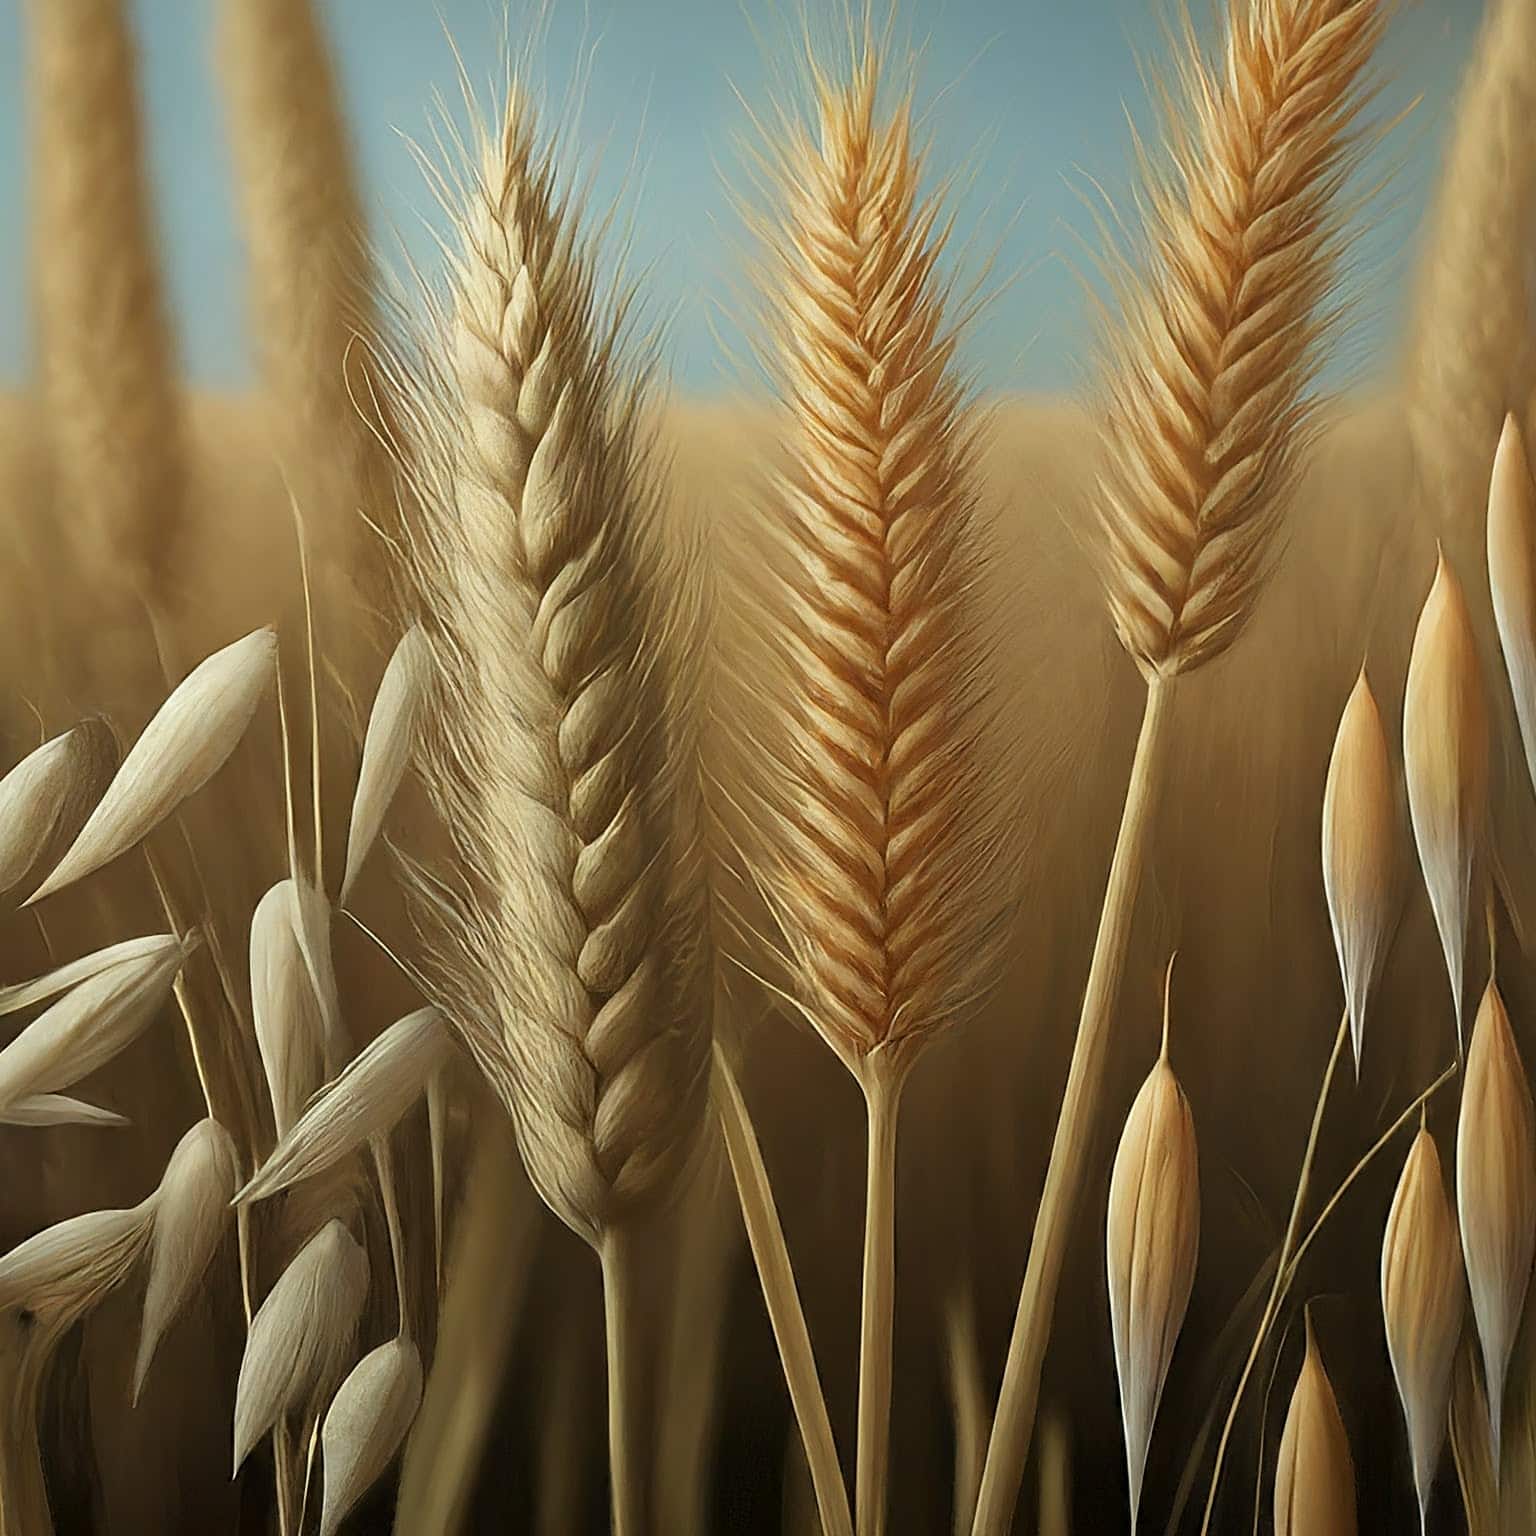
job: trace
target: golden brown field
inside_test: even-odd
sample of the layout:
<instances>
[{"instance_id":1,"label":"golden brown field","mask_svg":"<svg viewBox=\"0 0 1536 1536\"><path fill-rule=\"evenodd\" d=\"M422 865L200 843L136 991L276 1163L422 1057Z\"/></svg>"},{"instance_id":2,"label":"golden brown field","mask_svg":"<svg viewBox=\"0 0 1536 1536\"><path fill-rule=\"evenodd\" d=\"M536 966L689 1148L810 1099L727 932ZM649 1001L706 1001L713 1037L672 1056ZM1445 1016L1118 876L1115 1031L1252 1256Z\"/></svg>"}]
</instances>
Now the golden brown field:
<instances>
[{"instance_id":1,"label":"golden brown field","mask_svg":"<svg viewBox=\"0 0 1536 1536\"><path fill-rule=\"evenodd\" d=\"M130 1126L5 1124L0 1252L81 1213L132 1208L157 1186L190 1126L217 1119L236 1160L184 1231L208 1235L133 1402L154 1227L66 1264L0 1262L0 1534L330 1530L321 1508L350 1457L361 1466L345 1531L970 1532L1147 693L1184 667L1166 721L1100 1072L1081 1120L1081 1182L1066 1184L1057 1284L1036 1297L1043 1346L1037 1408L1017 1438L1023 1486L975 1536L1129 1530L1105 1218L1116 1148L1139 1087L1157 1060L1170 955L1169 1054L1198 1142L1199 1259L1149 1446L1138 1530L1200 1531L1224 1420L1284 1241L1343 994L1320 861L1325 784L1341 715L1365 664L1391 757L1386 951L1367 1009L1359 1073L1341 1059L1318 1133L1301 1233L1349 1180L1278 1305L1236 1417L1209 1531L1407 1531L1418 1517L1414 1468L1382 1322L1382 1236L1419 1118L1405 1112L1459 1053L1446 961L1419 862L1404 780L1404 696L1417 627L1441 554L1464 592L1486 702L1487 815L1467 813L1473 855L1461 994L1470 1067L1426 1102L1463 1246L1470 1220L1488 1239L1518 1329L1502 1416L1502 1480L1490 1476L1479 1315L1455 1319L1461 1335L1428 1532L1520 1533L1536 1527L1536 1405L1527 1300L1536 1169L1528 1087L1536 1003L1536 810L1490 587L1489 482L1506 415L1533 434L1536 3L1491 0L1425 235L1409 332L1380 387L1320 399L1303 431L1264 370L1291 372L1326 344L1308 330L1327 284L1309 274L1303 225L1349 227L1317 124L1368 75L1377 0L1231 0L1268 94L1228 150L1254 183L1219 241L1212 186L1175 177L1163 211L1208 239L1231 303L1198 311L1156 421L1189 427L1139 480L1103 400L949 398L943 328L923 308L944 270L903 172L898 60L859 121L860 68L832 46L797 188L763 217L800 218L763 287L767 334L783 346L778 400L639 398L633 447L579 264L563 244L582 211L541 200L550 103L482 105L488 148L458 209L461 261L426 371L378 299L319 33L306 0L223 0L237 176L264 343L258 390L224 398L183 387L161 335L153 240L138 196L132 65L115 0L39 0L29 9L31 69L50 83L34 142L39 364L33 388L0 400L5 768L78 721L105 717L4 900L8 985L139 934L203 932L153 1009L83 1077L110 1006L36 1073L0 1049L0 1119L35 1093L66 1093L123 1115ZM1252 618L1210 644L1194 620L1150 638L1105 593L1100 518L1144 516L1184 473L1197 484L1169 560L1237 560L1221 539L1272 521L1263 574L1231 599ZM763 1149L852 1510L821 1515L725 1153L717 1052L738 1086ZM227 734L215 770L182 804L174 743L138 798L174 800L79 883L24 905L172 688L215 651L271 626L281 690L253 663L181 722L188 754ZM412 623L424 641L406 775L356 886L341 895L363 736L386 662ZM887 1060L904 1055L895 1169L894 1308L861 1328L867 1103ZM1425 684L1443 713L1410 729L1423 784L1471 796L1472 683ZM341 1376L397 1335L420 1357L421 1408L399 1380L317 1443ZM257 1422L248 1338L337 1353ZM902 755L940 737L913 794L946 839L906 900ZM317 1230L337 1243L312 1293L264 1335L251 1316ZM1535 645L1521 537L1536 539L1536 494L1510 473L1503 583ZM1318 1419L1283 1432L1310 1332L1336 1398L1348 1452ZM253 978L253 914L277 881L319 888L319 924L270 933ZM1489 1068L1473 1033L1493 966L1518 1051ZM425 1001L417 1057L385 1051L373 1076L340 1076L347 1062ZM917 726L862 649L919 653ZM860 1409L862 1358L891 1372L888 1475L877 1407ZM327 1161L284 1131L351 1104ZM969 517L977 552L953 595L943 530ZM880 543L864 585L867 527L918 529L912 567ZM768 527L791 504L808 555L785 573ZM1130 267L1165 305L1194 258ZM1468 1081L1492 1126L1484 1146L1458 1147ZM804 340L842 324L886 366ZM227 1206L288 1154L294 1186ZM360 1247L366 1300L328 1290ZM1226 504L1218 469L1266 467ZM1427 1285L1426 1238L1403 1284Z\"/></svg>"}]
</instances>

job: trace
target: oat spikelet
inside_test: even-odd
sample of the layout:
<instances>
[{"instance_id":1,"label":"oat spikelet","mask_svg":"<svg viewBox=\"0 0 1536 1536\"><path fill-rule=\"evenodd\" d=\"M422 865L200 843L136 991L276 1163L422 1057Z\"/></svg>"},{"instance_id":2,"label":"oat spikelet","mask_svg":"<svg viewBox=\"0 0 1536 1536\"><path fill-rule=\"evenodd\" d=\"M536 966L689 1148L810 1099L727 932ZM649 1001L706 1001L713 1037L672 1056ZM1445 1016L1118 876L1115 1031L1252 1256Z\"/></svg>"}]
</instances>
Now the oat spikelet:
<instances>
[{"instance_id":1,"label":"oat spikelet","mask_svg":"<svg viewBox=\"0 0 1536 1536\"><path fill-rule=\"evenodd\" d=\"M1455 1216L1446 1194L1438 1152L1433 1138L1422 1124L1406 1161L1389 1214L1382 1249L1381 1278L1382 1309L1389 1352L1406 1422L1423 1530L1427 1530L1429 1498L1448 1423L1453 1368L1465 1311L1465 1288Z\"/></svg>"},{"instance_id":2,"label":"oat spikelet","mask_svg":"<svg viewBox=\"0 0 1536 1536\"><path fill-rule=\"evenodd\" d=\"M1192 1113L1168 1059L1166 997L1162 1054L1137 1095L1123 1129L1111 1176L1106 1235L1106 1266L1130 1490L1131 1530L1137 1530L1144 1470L1159 1401L1193 1285L1199 1242L1199 1184L1198 1157Z\"/></svg>"},{"instance_id":3,"label":"oat spikelet","mask_svg":"<svg viewBox=\"0 0 1536 1536\"><path fill-rule=\"evenodd\" d=\"M878 101L878 52L868 46L845 87L814 74L816 131L788 124L771 173L783 215L767 230L766 317L788 440L774 490L782 555L768 623L778 638L789 688L783 729L766 741L764 883L798 967L807 1014L840 1057L858 1074L876 1051L896 1071L935 1030L955 1021L986 980L999 897L994 880L997 825L983 783L978 743L982 703L973 602L973 452L945 309L949 289L939 270L945 243L941 199L922 190L923 153L913 142L910 104Z\"/></svg>"},{"instance_id":4,"label":"oat spikelet","mask_svg":"<svg viewBox=\"0 0 1536 1536\"><path fill-rule=\"evenodd\" d=\"M1462 587L1443 554L1416 628L1406 681L1403 722L1405 775L1414 836L1443 951L1455 1006L1458 1046L1462 1038L1466 935L1474 864L1487 813L1489 744L1486 704L1472 623Z\"/></svg>"},{"instance_id":5,"label":"oat spikelet","mask_svg":"<svg viewBox=\"0 0 1536 1536\"><path fill-rule=\"evenodd\" d=\"M416 378L403 403L418 472L410 547L432 677L423 714L424 779L457 846L463 886L424 880L424 917L436 950L437 1000L515 1119L531 1178L557 1215L592 1244L666 1190L697 1140L708 1056L703 1021L666 966L667 779L657 728L662 711L636 551L650 493L635 428L636 391L625 372L615 319L594 300L591 258L574 227L579 210L559 198L528 100L515 88L497 132L480 135L463 185L449 192L460 247L433 340L398 370Z\"/></svg>"},{"instance_id":6,"label":"oat spikelet","mask_svg":"<svg viewBox=\"0 0 1536 1536\"><path fill-rule=\"evenodd\" d=\"M1357 1536L1357 1516L1353 1464L1347 1436L1334 1392L1322 1362L1309 1308L1305 1320L1306 1350L1304 1362L1290 1401L1278 1455L1274 1495L1274 1527L1276 1536Z\"/></svg>"},{"instance_id":7,"label":"oat spikelet","mask_svg":"<svg viewBox=\"0 0 1536 1536\"><path fill-rule=\"evenodd\" d=\"M1363 668L1341 716L1326 781L1322 823L1322 861L1326 897L1345 994L1356 1070L1360 1067L1366 1006L1390 943L1395 909L1398 817L1394 772L1379 710Z\"/></svg>"},{"instance_id":8,"label":"oat spikelet","mask_svg":"<svg viewBox=\"0 0 1536 1536\"><path fill-rule=\"evenodd\" d=\"M1107 442L1100 491L1108 601L1120 639L1145 674L1171 675L1198 665L1228 647L1249 616L1315 405L1309 389L1335 312L1329 304L1341 238L1340 185L1354 161L1367 65L1384 27L1385 7L1376 0L1228 0L1224 57L1208 61L1191 35L1183 63L1180 109L1167 113L1168 168L1149 171L1140 277L1121 279L1121 316L1102 344Z\"/></svg>"},{"instance_id":9,"label":"oat spikelet","mask_svg":"<svg viewBox=\"0 0 1536 1536\"><path fill-rule=\"evenodd\" d=\"M1463 1252L1482 1359L1489 1412L1493 1466L1499 1467L1505 1386L1510 1357L1523 1313L1536 1247L1536 1111L1511 1025L1496 985L1490 980L1477 1015L1468 1052L1457 1140L1457 1192Z\"/></svg>"},{"instance_id":10,"label":"oat spikelet","mask_svg":"<svg viewBox=\"0 0 1536 1536\"><path fill-rule=\"evenodd\" d=\"M1536 787L1536 486L1521 429L1512 413L1506 416L1494 458L1489 488L1486 536L1490 592L1502 653L1514 700L1528 773Z\"/></svg>"},{"instance_id":11,"label":"oat spikelet","mask_svg":"<svg viewBox=\"0 0 1536 1536\"><path fill-rule=\"evenodd\" d=\"M140 596L162 597L182 519L181 424L174 353L160 287L136 96L134 52L122 0L30 0L29 82L35 140L35 273L41 368L62 516L73 531L75 552L105 595L119 594L125 578Z\"/></svg>"}]
</instances>

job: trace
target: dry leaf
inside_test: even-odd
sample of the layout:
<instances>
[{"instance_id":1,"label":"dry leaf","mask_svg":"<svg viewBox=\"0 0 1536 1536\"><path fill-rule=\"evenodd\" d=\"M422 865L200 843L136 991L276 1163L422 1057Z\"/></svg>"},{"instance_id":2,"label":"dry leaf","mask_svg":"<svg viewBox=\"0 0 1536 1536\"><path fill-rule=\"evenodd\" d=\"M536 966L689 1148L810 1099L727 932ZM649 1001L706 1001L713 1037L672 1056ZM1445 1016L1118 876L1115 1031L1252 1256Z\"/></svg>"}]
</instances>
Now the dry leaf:
<instances>
[{"instance_id":1,"label":"dry leaf","mask_svg":"<svg viewBox=\"0 0 1536 1536\"><path fill-rule=\"evenodd\" d=\"M208 1117L192 1127L181 1139L169 1160L158 1190L151 1242L150 1273L145 1296L140 1339L131 1395L136 1404L159 1342L201 1280L229 1223L229 1203L239 1183L238 1153L228 1132L216 1121Z\"/></svg>"},{"instance_id":2,"label":"dry leaf","mask_svg":"<svg viewBox=\"0 0 1536 1536\"><path fill-rule=\"evenodd\" d=\"M1389 1354L1405 1417L1422 1520L1426 1520L1431 1489L1445 1439L1454 1366L1465 1309L1465 1290L1456 1220L1445 1190L1439 1156L1433 1137L1421 1126L1407 1157L1388 1216L1382 1251L1381 1278L1382 1309Z\"/></svg>"},{"instance_id":3,"label":"dry leaf","mask_svg":"<svg viewBox=\"0 0 1536 1536\"><path fill-rule=\"evenodd\" d=\"M261 1200L334 1166L373 1137L388 1132L417 1098L452 1048L449 1032L437 1008L428 1006L406 1016L387 1028L331 1083L322 1089L239 1195L240 1204Z\"/></svg>"},{"instance_id":4,"label":"dry leaf","mask_svg":"<svg viewBox=\"0 0 1536 1536\"><path fill-rule=\"evenodd\" d=\"M1366 1006L1391 938L1397 865L1397 816L1393 769L1380 713L1363 668L1341 716L1329 768L1323 804L1322 857L1325 890L1348 1012L1357 1074L1360 1066Z\"/></svg>"},{"instance_id":5,"label":"dry leaf","mask_svg":"<svg viewBox=\"0 0 1536 1536\"><path fill-rule=\"evenodd\" d=\"M1462 1038L1465 944L1472 868L1486 813L1489 729L1474 636L1462 589L1442 552L1433 586L1420 614L1409 663L1404 708L1404 763L1415 839L1448 970L1455 1006L1459 1044Z\"/></svg>"},{"instance_id":6,"label":"dry leaf","mask_svg":"<svg viewBox=\"0 0 1536 1536\"><path fill-rule=\"evenodd\" d=\"M134 745L70 849L28 902L34 902L94 872L132 847L213 776L236 748L275 672L277 643L274 631L262 628L206 658L174 689Z\"/></svg>"},{"instance_id":7,"label":"dry leaf","mask_svg":"<svg viewBox=\"0 0 1536 1536\"><path fill-rule=\"evenodd\" d=\"M332 1219L319 1229L284 1270L252 1320L238 1379L234 1420L234 1470L237 1474L251 1448L283 1415L303 1409L313 1409L342 1376L369 1286L367 1255L339 1220Z\"/></svg>"},{"instance_id":8,"label":"dry leaf","mask_svg":"<svg viewBox=\"0 0 1536 1536\"><path fill-rule=\"evenodd\" d=\"M397 645L378 688L365 737L359 777L352 808L345 871L339 900L345 904L381 826L413 752L416 723L430 667L430 649L419 626L410 628Z\"/></svg>"},{"instance_id":9,"label":"dry leaf","mask_svg":"<svg viewBox=\"0 0 1536 1536\"><path fill-rule=\"evenodd\" d=\"M1457 1140L1457 1192L1465 1266L1484 1366L1494 1464L1500 1457L1504 1395L1509 1359L1520 1324L1536 1245L1536 1123L1530 1090L1506 1012L1496 985L1490 980L1476 1018L1466 1064Z\"/></svg>"},{"instance_id":10,"label":"dry leaf","mask_svg":"<svg viewBox=\"0 0 1536 1536\"><path fill-rule=\"evenodd\" d=\"M332 1536L362 1495L377 1481L399 1450L421 1404L423 1380L419 1351L411 1340L400 1336L366 1353L342 1383L326 1415L322 1431L324 1486L321 1536Z\"/></svg>"}]
</instances>

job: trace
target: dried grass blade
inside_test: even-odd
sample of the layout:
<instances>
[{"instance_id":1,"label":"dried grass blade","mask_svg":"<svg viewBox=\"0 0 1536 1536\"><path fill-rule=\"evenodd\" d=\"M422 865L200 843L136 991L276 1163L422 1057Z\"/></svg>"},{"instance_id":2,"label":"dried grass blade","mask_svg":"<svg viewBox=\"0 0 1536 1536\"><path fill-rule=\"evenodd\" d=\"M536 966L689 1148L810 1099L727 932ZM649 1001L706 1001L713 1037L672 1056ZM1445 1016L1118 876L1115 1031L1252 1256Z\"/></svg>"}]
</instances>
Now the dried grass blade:
<instances>
[{"instance_id":1,"label":"dried grass blade","mask_svg":"<svg viewBox=\"0 0 1536 1536\"><path fill-rule=\"evenodd\" d=\"M68 1125L109 1127L122 1127L131 1124L128 1118L114 1111L66 1096L54 1094L40 1094L16 1101L0 1112L0 1124L16 1126L41 1127Z\"/></svg>"}]
</instances>

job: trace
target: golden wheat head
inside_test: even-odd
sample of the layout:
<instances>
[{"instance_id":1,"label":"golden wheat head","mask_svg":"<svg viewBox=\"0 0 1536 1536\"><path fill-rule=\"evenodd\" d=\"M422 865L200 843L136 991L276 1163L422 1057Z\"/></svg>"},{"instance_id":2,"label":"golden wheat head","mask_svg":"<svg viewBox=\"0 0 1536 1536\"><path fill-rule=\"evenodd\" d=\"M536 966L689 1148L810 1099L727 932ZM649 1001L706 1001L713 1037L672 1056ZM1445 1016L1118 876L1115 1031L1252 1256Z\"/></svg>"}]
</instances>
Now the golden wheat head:
<instances>
[{"instance_id":1,"label":"golden wheat head","mask_svg":"<svg viewBox=\"0 0 1536 1536\"><path fill-rule=\"evenodd\" d=\"M983 691L971 605L974 595L972 451L938 266L945 244L941 198L921 190L922 156L913 144L909 103L885 110L878 99L878 52L868 46L846 86L813 73L817 131L786 123L769 177L783 213L765 228L765 315L771 367L787 409L786 448L772 493L781 544L769 615L787 684L782 729L762 745L769 759L763 790L773 832L762 883L794 957L808 1016L855 1071L876 1051L898 1058L972 1000L987 971L997 904L987 846L996 829L978 767Z\"/></svg>"},{"instance_id":2,"label":"golden wheat head","mask_svg":"<svg viewBox=\"0 0 1536 1536\"><path fill-rule=\"evenodd\" d=\"M636 435L636 389L622 366L616 322L594 303L591 258L574 230L578 209L559 201L527 100L514 89L499 133L482 135L463 184L447 190L459 248L426 351L394 369L415 470L408 542L422 625L434 655L435 692L426 723L426 775L465 872L462 888L427 885L441 1001L514 1118L532 1178L555 1212L592 1243L663 1189L692 1148L706 1079L703 1016L669 964L667 896L669 849L659 678L638 551L646 517L646 472Z\"/></svg>"},{"instance_id":3,"label":"golden wheat head","mask_svg":"<svg viewBox=\"0 0 1536 1536\"><path fill-rule=\"evenodd\" d=\"M1146 674L1173 674L1198 665L1230 645L1250 613L1313 409L1309 389L1333 314L1328 302L1340 245L1338 190L1353 161L1366 67L1385 21L1379 0L1228 0L1225 53L1218 67L1190 37L1181 73L1184 101L1167 115L1168 166L1160 171L1147 166L1141 278L1120 280L1121 314L1101 341L1106 445L1100 492L1108 602L1122 643Z\"/></svg>"}]
</instances>

